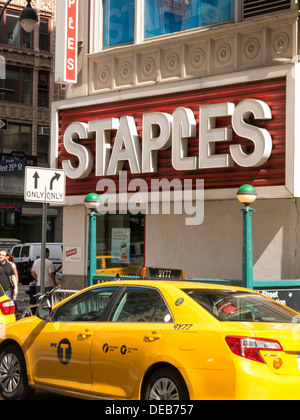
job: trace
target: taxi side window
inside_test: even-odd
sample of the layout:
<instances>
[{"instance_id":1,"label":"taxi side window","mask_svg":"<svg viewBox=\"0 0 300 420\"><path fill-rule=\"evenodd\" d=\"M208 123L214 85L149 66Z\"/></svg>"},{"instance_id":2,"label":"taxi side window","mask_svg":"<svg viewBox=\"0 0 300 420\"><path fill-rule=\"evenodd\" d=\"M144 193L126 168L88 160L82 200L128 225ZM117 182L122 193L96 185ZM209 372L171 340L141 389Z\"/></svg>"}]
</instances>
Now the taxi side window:
<instances>
[{"instance_id":1,"label":"taxi side window","mask_svg":"<svg viewBox=\"0 0 300 420\"><path fill-rule=\"evenodd\" d=\"M55 312L52 317L52 322L77 322L81 321L92 322L100 321L101 316L103 312L113 295L117 289L117 287L107 287L109 288L93 289L74 298L57 308Z\"/></svg>"},{"instance_id":2,"label":"taxi side window","mask_svg":"<svg viewBox=\"0 0 300 420\"><path fill-rule=\"evenodd\" d=\"M152 323L173 322L170 311L160 293L156 289L140 288L136 288L127 288L125 292L121 296L113 310L109 321L116 322L154 322Z\"/></svg>"}]
</instances>

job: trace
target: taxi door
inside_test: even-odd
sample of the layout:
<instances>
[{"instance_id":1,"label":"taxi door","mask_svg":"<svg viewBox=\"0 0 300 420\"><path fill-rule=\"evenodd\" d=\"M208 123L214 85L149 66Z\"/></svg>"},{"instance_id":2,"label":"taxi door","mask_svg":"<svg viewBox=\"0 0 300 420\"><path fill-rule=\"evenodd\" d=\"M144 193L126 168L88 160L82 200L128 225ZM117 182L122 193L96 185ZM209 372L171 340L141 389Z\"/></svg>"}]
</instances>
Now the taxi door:
<instances>
[{"instance_id":1,"label":"taxi door","mask_svg":"<svg viewBox=\"0 0 300 420\"><path fill-rule=\"evenodd\" d=\"M30 353L33 379L35 383L40 384L58 387L65 387L80 392L90 392L92 381L90 358L91 346L96 331L101 323L101 316L118 287L103 287L91 289L77 296L58 307L53 313L51 317L51 321L45 324L45 326L35 339L30 347Z\"/></svg>"},{"instance_id":2,"label":"taxi door","mask_svg":"<svg viewBox=\"0 0 300 420\"><path fill-rule=\"evenodd\" d=\"M131 398L138 387L139 381L145 370L148 362L165 345L165 341L173 327L173 316L158 289L148 287L128 286L120 297L113 310L109 322L103 323L95 333L91 353L91 358L93 381L92 391L99 395L117 398Z\"/></svg>"},{"instance_id":3,"label":"taxi door","mask_svg":"<svg viewBox=\"0 0 300 420\"><path fill-rule=\"evenodd\" d=\"M48 322L33 343L30 350L33 379L35 383L51 386L72 389L79 392L89 392L91 387L90 350L94 332L97 327L97 323L75 322L76 323L66 322Z\"/></svg>"}]
</instances>

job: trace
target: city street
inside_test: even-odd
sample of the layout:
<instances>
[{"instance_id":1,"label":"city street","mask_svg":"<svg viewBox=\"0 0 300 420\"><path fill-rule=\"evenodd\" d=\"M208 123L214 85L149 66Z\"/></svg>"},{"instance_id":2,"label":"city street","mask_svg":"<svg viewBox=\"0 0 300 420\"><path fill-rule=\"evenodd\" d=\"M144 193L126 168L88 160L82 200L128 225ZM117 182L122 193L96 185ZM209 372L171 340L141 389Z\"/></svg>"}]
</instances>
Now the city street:
<instances>
[{"instance_id":1,"label":"city street","mask_svg":"<svg viewBox=\"0 0 300 420\"><path fill-rule=\"evenodd\" d=\"M38 401L39 400L74 400L71 398L54 394L48 392L40 391L36 391L31 399L32 400ZM0 395L0 400L4 400L3 399Z\"/></svg>"}]
</instances>

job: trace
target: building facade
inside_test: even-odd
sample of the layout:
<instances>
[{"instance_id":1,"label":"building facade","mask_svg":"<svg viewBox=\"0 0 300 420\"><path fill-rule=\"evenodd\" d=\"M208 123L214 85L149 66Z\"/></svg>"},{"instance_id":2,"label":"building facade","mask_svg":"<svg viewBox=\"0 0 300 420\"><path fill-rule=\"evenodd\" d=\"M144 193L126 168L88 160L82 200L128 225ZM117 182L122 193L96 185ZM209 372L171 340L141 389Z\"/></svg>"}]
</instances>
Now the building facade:
<instances>
[{"instance_id":1,"label":"building facade","mask_svg":"<svg viewBox=\"0 0 300 420\"><path fill-rule=\"evenodd\" d=\"M25 242L41 242L42 206L29 203L24 201L24 183L25 165L50 167L50 105L52 101L62 99L62 87L54 84L55 20L55 10L56 4L54 0L44 1L40 0L32 1L32 6L37 12L39 20L31 34L26 32L20 27L19 16L26 4L24 0L13 0L4 11L0 26L0 55L3 63L0 84L1 88L9 89L13 92L0 94L0 116L5 125L1 126L0 133L0 238L13 238ZM48 241L61 241L62 210L58 208L49 208L47 237ZM0 5L0 11L6 2L2 1Z\"/></svg>"},{"instance_id":2,"label":"building facade","mask_svg":"<svg viewBox=\"0 0 300 420\"><path fill-rule=\"evenodd\" d=\"M291 0L254 2L250 0L126 0L74 0L70 2L59 0L62 10L57 21L62 41L55 50L62 66L56 70L57 83L67 83L65 99L52 104L51 166L65 168L67 176L67 198L63 213L64 279L66 287L80 287L85 285L88 225L84 199L89 192L97 192L103 198L97 225L97 256L109 257L115 270L132 275L137 265L184 269L188 277L239 279L242 271L242 218L236 192L242 184L251 184L256 188L258 195L253 216L254 278L258 280L300 278L299 246L300 186L298 173L299 149L299 53L298 2ZM77 33L75 29L71 8L78 6ZM175 191L168 196L168 188Z\"/></svg>"}]
</instances>

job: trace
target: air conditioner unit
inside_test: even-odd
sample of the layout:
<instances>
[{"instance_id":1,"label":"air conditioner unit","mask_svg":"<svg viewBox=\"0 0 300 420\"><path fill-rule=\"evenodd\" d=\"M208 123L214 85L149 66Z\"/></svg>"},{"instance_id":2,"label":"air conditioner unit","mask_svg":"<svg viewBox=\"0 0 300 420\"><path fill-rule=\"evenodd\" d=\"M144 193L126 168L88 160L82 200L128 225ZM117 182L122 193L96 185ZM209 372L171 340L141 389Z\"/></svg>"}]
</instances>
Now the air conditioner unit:
<instances>
[{"instance_id":1,"label":"air conditioner unit","mask_svg":"<svg viewBox=\"0 0 300 420\"><path fill-rule=\"evenodd\" d=\"M49 136L51 134L51 130L50 127L39 127L38 130L38 135L45 135Z\"/></svg>"},{"instance_id":2,"label":"air conditioner unit","mask_svg":"<svg viewBox=\"0 0 300 420\"><path fill-rule=\"evenodd\" d=\"M288 10L292 8L295 0L271 0L273 1L267 0L242 0L242 11L243 19L255 18L255 17L263 15L272 15L280 13L281 11Z\"/></svg>"}]
</instances>

